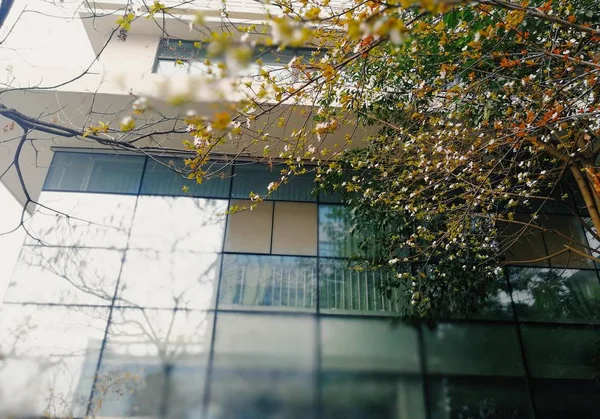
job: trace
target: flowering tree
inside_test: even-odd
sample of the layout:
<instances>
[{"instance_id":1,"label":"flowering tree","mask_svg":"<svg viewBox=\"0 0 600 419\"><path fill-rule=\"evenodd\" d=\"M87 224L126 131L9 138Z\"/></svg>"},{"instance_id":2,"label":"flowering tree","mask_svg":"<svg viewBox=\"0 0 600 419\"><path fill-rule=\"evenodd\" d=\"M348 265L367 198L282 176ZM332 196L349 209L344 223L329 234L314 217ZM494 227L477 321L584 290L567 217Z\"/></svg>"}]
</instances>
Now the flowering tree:
<instances>
[{"instance_id":1,"label":"flowering tree","mask_svg":"<svg viewBox=\"0 0 600 419\"><path fill-rule=\"evenodd\" d=\"M295 56L288 64L291 74L286 80L261 71L261 87L239 102L235 114L216 121L219 128L231 127L228 132L243 135L245 128L239 121L254 121L289 103L298 107L310 102L318 105L312 124L278 140L285 144L277 155L289 165L280 181L306 170L305 159L317 163L319 180L325 189L339 192L351 208L355 229L362 242L360 257L368 268L392 270L394 280L383 287L396 286L405 290L407 316L446 315L479 311L502 272L503 254L520 235L532 229L562 235L564 246L547 258L559 256L596 258L597 250L535 220L551 205L570 207L576 194L591 221L583 223L592 237L600 229L600 180L597 168L600 127L598 116L600 9L596 2L522 2L482 1L462 5L449 2L356 2L339 13L326 2L304 2L302 7L280 2L285 15L272 18L272 42L280 46L314 45L311 56ZM377 127L378 133L358 138L348 137L332 151L323 146L325 137L337 133L345 123ZM214 130L205 131L202 121L190 121L196 141L193 148L201 157L215 140ZM246 48L229 38L217 49ZM529 211L530 217L514 217L519 209ZM203 161L198 158L190 161L192 169ZM542 259L518 261L522 263L539 263ZM280 186L271 183L269 191Z\"/></svg>"},{"instance_id":2,"label":"flowering tree","mask_svg":"<svg viewBox=\"0 0 600 419\"><path fill-rule=\"evenodd\" d=\"M532 229L545 232L556 230L536 220L548 205L569 206L575 193L589 216L588 233L596 238L600 227L600 175L596 163L600 151L599 92L600 6L593 0L550 1L521 1L482 0L470 2L415 0L333 2L328 0L272 1L264 4L266 19L245 24L230 18L230 10L225 2L215 25L215 17L200 13L181 15L190 2L173 5L129 2L115 22L114 36L124 42L139 19L149 18L162 27L175 66L187 67L192 61L201 62L210 77L195 79L184 92L161 91L156 95L133 92L132 104L110 120L100 115L87 118L85 126L68 128L43 118L28 116L8 107L0 107L0 113L22 128L21 144L34 132L73 137L115 148L155 155L186 153L186 168L176 168L182 175L199 182L212 175L209 160L218 152L234 149L225 159L244 156L272 164L276 160L286 162L280 180L250 195L255 205L294 176L313 170L322 188L340 193L351 212L366 268L387 269L393 273L390 285L405 289L407 316L425 316L478 310L501 273L503 252L523 233ZM552 255L595 258L598 251L565 235L565 246ZM166 19L188 22L192 44L170 39ZM221 106L209 114L195 111L194 102L200 92L213 92ZM182 147L170 148L148 140L157 135L181 137ZM531 217L515 217L517 209L527 208ZM20 170L17 152L13 168Z\"/></svg>"}]
</instances>

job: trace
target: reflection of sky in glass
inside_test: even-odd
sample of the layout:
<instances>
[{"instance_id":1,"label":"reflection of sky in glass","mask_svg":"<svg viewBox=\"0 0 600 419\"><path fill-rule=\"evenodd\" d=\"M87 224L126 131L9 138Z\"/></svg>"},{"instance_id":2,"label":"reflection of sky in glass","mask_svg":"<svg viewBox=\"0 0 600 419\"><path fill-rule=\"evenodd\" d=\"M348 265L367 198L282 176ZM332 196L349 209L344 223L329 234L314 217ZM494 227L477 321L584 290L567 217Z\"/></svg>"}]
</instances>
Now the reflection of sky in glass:
<instances>
[{"instance_id":1,"label":"reflection of sky in glass","mask_svg":"<svg viewBox=\"0 0 600 419\"><path fill-rule=\"evenodd\" d=\"M121 275L119 297L118 304L142 307L205 309L214 308L214 299L220 264L219 254L182 251L129 250L127 254L127 258Z\"/></svg>"},{"instance_id":2,"label":"reflection of sky in glass","mask_svg":"<svg viewBox=\"0 0 600 419\"><path fill-rule=\"evenodd\" d=\"M110 304L113 296L124 251L96 248L24 246L21 253L6 296L5 301L14 302L57 303L64 304Z\"/></svg>"},{"instance_id":3,"label":"reflection of sky in glass","mask_svg":"<svg viewBox=\"0 0 600 419\"><path fill-rule=\"evenodd\" d=\"M43 191L41 201L72 216L65 218L41 207L30 225L32 233L51 246L43 247L30 238L24 247L7 296L7 309L0 314L0 416L49 413L56 416L85 415L92 386L95 394L89 414L99 417L167 417L176 419L197 418L206 412L210 418L310 418L314 413L317 393L326 417L409 419L424 417L421 360L437 383L428 389L436 398L439 393L454 399L443 410L447 414L479 403L469 380L522 382L523 374L514 325L469 323L443 324L434 329L424 328L421 345L417 327L399 324L392 327L389 321L375 316L393 314L402 308L398 301L402 289L393 291L391 299L383 298L377 286L384 278L380 273L351 271L345 258L356 251L356 242L350 237L343 207L319 204L319 257L256 255L257 237L239 228L238 240L246 239L242 254L222 253L228 199L203 199L199 196L228 197L230 180L236 193L243 197L277 173L262 173L262 167L241 166L234 177L194 189L193 196L181 196L181 178L163 178L163 168L146 165L141 196ZM267 252L296 253L289 245L304 229L290 217L277 225L278 208L289 207L292 215L309 214L300 207L318 204L278 203L269 207L260 229L264 235ZM571 313L588 313L599 286L594 271L560 271L558 289ZM546 280L542 270L534 272L527 286L513 290L518 314L542 306L534 288ZM315 202L306 178L278 192L276 199ZM494 318L512 319L509 295L502 284L491 300ZM590 372L580 353L568 360L569 371ZM505 404L503 382L482 399ZM568 339L549 334L547 347L556 342L571 350ZM525 340L526 351L543 351L536 339ZM544 306L536 320L545 320L554 305ZM460 400L452 393L458 389L476 401ZM564 375L567 368L555 366L551 376ZM119 191L136 189L122 181ZM561 315L559 322L572 321L572 317ZM70 307L50 307L43 304L66 304ZM276 245L279 232L285 246ZM80 190L75 176L68 180ZM102 190L108 182L93 187ZM589 329L580 333L591 337Z\"/></svg>"},{"instance_id":4,"label":"reflection of sky in glass","mask_svg":"<svg viewBox=\"0 0 600 419\"><path fill-rule=\"evenodd\" d=\"M208 353L210 348L213 320L212 316L205 312L139 309L119 309L114 311L98 377L92 409L97 415L120 416L159 416L161 411L171 412L169 417L186 417L194 412L197 416L202 402Z\"/></svg>"},{"instance_id":5,"label":"reflection of sky in glass","mask_svg":"<svg viewBox=\"0 0 600 419\"><path fill-rule=\"evenodd\" d=\"M97 362L99 348L106 326L108 310L99 308L26 306L5 304L0 317L0 333L1 351L5 358L0 364L0 418L10 414L19 415L40 415L45 411L57 416L82 415L85 410L95 371L88 362Z\"/></svg>"},{"instance_id":6,"label":"reflection of sky in glass","mask_svg":"<svg viewBox=\"0 0 600 419\"><path fill-rule=\"evenodd\" d=\"M121 195L55 192L43 191L40 196L39 201L51 209L38 207L28 227L33 237L41 240L42 244L57 246L82 246L125 249L127 245L127 240L136 200L136 196ZM26 243L33 244L40 244L37 240L27 236ZM57 210L65 215L57 214Z\"/></svg>"},{"instance_id":7,"label":"reflection of sky in glass","mask_svg":"<svg viewBox=\"0 0 600 419\"><path fill-rule=\"evenodd\" d=\"M129 248L161 250L173 252L183 250L199 252L216 252L221 251L225 224L225 213L227 209L227 201L184 197L140 196L138 200L129 243Z\"/></svg>"}]
</instances>

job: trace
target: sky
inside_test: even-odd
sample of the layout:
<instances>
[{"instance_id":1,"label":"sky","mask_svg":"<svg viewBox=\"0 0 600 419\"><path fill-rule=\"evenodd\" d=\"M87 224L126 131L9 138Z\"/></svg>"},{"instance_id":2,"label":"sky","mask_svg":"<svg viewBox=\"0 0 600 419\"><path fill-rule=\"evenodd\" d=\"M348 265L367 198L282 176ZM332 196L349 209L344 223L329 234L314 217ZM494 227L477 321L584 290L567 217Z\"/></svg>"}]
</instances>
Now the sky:
<instances>
[{"instance_id":1,"label":"sky","mask_svg":"<svg viewBox=\"0 0 600 419\"><path fill-rule=\"evenodd\" d=\"M7 235L0 236L0 307L1 305L20 250L24 239L24 230L19 230ZM21 206L0 182L0 234L13 229L17 225L21 212Z\"/></svg>"}]
</instances>

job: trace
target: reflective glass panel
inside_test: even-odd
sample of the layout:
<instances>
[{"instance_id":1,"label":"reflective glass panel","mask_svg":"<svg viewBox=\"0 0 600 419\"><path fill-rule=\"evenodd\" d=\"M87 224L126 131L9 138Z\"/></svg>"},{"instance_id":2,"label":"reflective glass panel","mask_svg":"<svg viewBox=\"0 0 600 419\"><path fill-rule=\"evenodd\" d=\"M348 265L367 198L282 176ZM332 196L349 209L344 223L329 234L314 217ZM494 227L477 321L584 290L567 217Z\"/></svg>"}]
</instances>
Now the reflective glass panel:
<instances>
[{"instance_id":1,"label":"reflective glass panel","mask_svg":"<svg viewBox=\"0 0 600 419\"><path fill-rule=\"evenodd\" d=\"M231 167L216 163L209 163L204 169L210 174L208 178L203 180L201 184L197 183L195 179L189 181L186 177L187 171L181 159L162 160L159 162L149 159L146 165L141 190L141 194L160 195L177 195L193 197L229 198L229 188L231 181ZM187 192L182 191L184 186L188 188ZM168 167L171 163L172 168Z\"/></svg>"},{"instance_id":2,"label":"reflective glass panel","mask_svg":"<svg viewBox=\"0 0 600 419\"><path fill-rule=\"evenodd\" d=\"M47 207L37 207L29 223L28 229L32 236L26 236L25 242L29 244L39 244L57 246L82 246L104 248L115 248L122 249L126 248L137 196L59 192L43 191L40 195L39 202Z\"/></svg>"},{"instance_id":3,"label":"reflective glass panel","mask_svg":"<svg viewBox=\"0 0 600 419\"><path fill-rule=\"evenodd\" d=\"M215 348L215 365L246 369L250 368L284 370L310 370L314 367L315 347L315 326L313 317L305 316L293 316L256 313L239 314L222 312L218 314L217 322Z\"/></svg>"},{"instance_id":4,"label":"reflective glass panel","mask_svg":"<svg viewBox=\"0 0 600 419\"><path fill-rule=\"evenodd\" d=\"M222 250L224 232L225 228L225 213L227 209L227 200L219 200L183 197L140 196L136 209L129 244L129 248L160 250L171 252L182 250L198 252L217 252Z\"/></svg>"},{"instance_id":5,"label":"reflective glass panel","mask_svg":"<svg viewBox=\"0 0 600 419\"><path fill-rule=\"evenodd\" d=\"M62 191L76 191L135 194L138 192L144 164L145 158L141 156L115 155L86 153L56 152L49 170L44 189Z\"/></svg>"},{"instance_id":6,"label":"reflective glass panel","mask_svg":"<svg viewBox=\"0 0 600 419\"><path fill-rule=\"evenodd\" d=\"M531 380L533 390L536 409L537 413L537 417L552 419L575 418L596 418L600 409L600 394L596 380L568 379L553 379L535 378Z\"/></svg>"},{"instance_id":7,"label":"reflective glass panel","mask_svg":"<svg viewBox=\"0 0 600 419\"><path fill-rule=\"evenodd\" d=\"M127 255L121 276L119 295L119 304L146 307L201 309L208 309L213 308L220 265L220 258L218 254L192 252L185 250L177 250L173 252L156 250L129 250Z\"/></svg>"},{"instance_id":8,"label":"reflective glass panel","mask_svg":"<svg viewBox=\"0 0 600 419\"><path fill-rule=\"evenodd\" d=\"M574 321L588 323L595 323L600 322L600 285L596 271L564 269L527 268L510 268L510 278L514 299L519 317L524 320L534 320L563 322Z\"/></svg>"},{"instance_id":9,"label":"reflective glass panel","mask_svg":"<svg viewBox=\"0 0 600 419\"><path fill-rule=\"evenodd\" d=\"M328 372L322 376L322 419L422 419L426 417L421 378L416 377L404 376L371 376L367 374L349 374Z\"/></svg>"},{"instance_id":10,"label":"reflective glass panel","mask_svg":"<svg viewBox=\"0 0 600 419\"><path fill-rule=\"evenodd\" d=\"M31 302L42 303L110 305L113 297L116 283L120 271L123 252L115 250L73 247L59 247L53 248L37 246L23 246L22 250L4 301L13 302Z\"/></svg>"},{"instance_id":11,"label":"reflective glass panel","mask_svg":"<svg viewBox=\"0 0 600 419\"><path fill-rule=\"evenodd\" d=\"M243 417L248 418L280 418L301 419L313 417L314 407L314 389L315 329L314 318L308 317L277 316L260 314L245 315L219 312L217 320L213 376L211 383L210 417L221 418Z\"/></svg>"},{"instance_id":12,"label":"reflective glass panel","mask_svg":"<svg viewBox=\"0 0 600 419\"><path fill-rule=\"evenodd\" d=\"M516 214L514 218L515 223L498 223L498 229L500 248L504 253L508 262L527 262L526 265L541 266L549 266L546 249L541 230L535 227L539 224L531 219L531 215L521 214Z\"/></svg>"},{"instance_id":13,"label":"reflective glass panel","mask_svg":"<svg viewBox=\"0 0 600 419\"><path fill-rule=\"evenodd\" d=\"M388 279L388 274L383 272L366 270L356 270L347 260L333 259L321 259L319 264L320 282L319 288L320 296L320 308L329 309L333 312L340 313L347 311L369 312L374 314L399 312L402 308L405 300L401 288L385 288L382 283Z\"/></svg>"},{"instance_id":14,"label":"reflective glass panel","mask_svg":"<svg viewBox=\"0 0 600 419\"><path fill-rule=\"evenodd\" d=\"M516 331L513 326L485 324L453 324L441 323L433 328L423 327L424 343L428 373L445 374L503 376L520 376L524 375Z\"/></svg>"},{"instance_id":15,"label":"reflective glass panel","mask_svg":"<svg viewBox=\"0 0 600 419\"><path fill-rule=\"evenodd\" d=\"M451 377L435 378L431 377L429 381L429 395L431 414L431 418L436 419L462 418L493 419L517 419L533 418L525 380L521 378L490 377Z\"/></svg>"},{"instance_id":16,"label":"reflective glass panel","mask_svg":"<svg viewBox=\"0 0 600 419\"><path fill-rule=\"evenodd\" d=\"M45 306L28 306L4 304L0 313L0 349L2 354L0 361L0 417L81 417L85 415L98 359L99 351L106 327L108 310L104 308Z\"/></svg>"},{"instance_id":17,"label":"reflective glass panel","mask_svg":"<svg viewBox=\"0 0 600 419\"><path fill-rule=\"evenodd\" d=\"M557 325L547 326L530 324L521 326L522 335L530 373L533 377L540 378L569 379L592 379L597 371L598 347L600 340L600 332L595 327L582 328L565 325Z\"/></svg>"},{"instance_id":18,"label":"reflective glass panel","mask_svg":"<svg viewBox=\"0 0 600 419\"><path fill-rule=\"evenodd\" d=\"M348 208L342 206L330 205L319 205L319 256L342 257L350 257L357 253L358 249L358 243L356 238L350 232L351 227L348 212Z\"/></svg>"},{"instance_id":19,"label":"reflective glass panel","mask_svg":"<svg viewBox=\"0 0 600 419\"><path fill-rule=\"evenodd\" d=\"M265 165L256 163L249 163L245 164L239 164L234 167L234 174L232 190L232 198L248 198L251 191L260 195L266 195L268 186L272 182L281 182L281 170L286 168L283 166L274 166L272 169ZM288 182L279 186L279 188L270 195L269 199L275 200L294 201L309 201L316 202L316 195L311 193L315 187L314 178L314 174L308 173L309 174L294 176Z\"/></svg>"},{"instance_id":20,"label":"reflective glass panel","mask_svg":"<svg viewBox=\"0 0 600 419\"><path fill-rule=\"evenodd\" d=\"M156 64L155 74L156 73L167 76L179 75L183 75L188 73L189 64L186 61L180 64L175 60L163 59L159 59Z\"/></svg>"},{"instance_id":21,"label":"reflective glass panel","mask_svg":"<svg viewBox=\"0 0 600 419\"><path fill-rule=\"evenodd\" d=\"M207 359L210 346L213 322L212 316L205 312L189 311L117 309L113 313L107 344L104 350L93 402L93 410L98 417L166 417L174 419L200 417L204 395Z\"/></svg>"},{"instance_id":22,"label":"reflective glass panel","mask_svg":"<svg viewBox=\"0 0 600 419\"><path fill-rule=\"evenodd\" d=\"M250 307L270 307L314 310L316 302L316 262L316 258L225 254L223 264L223 273L221 279L221 289L219 295L219 304L221 308L228 305Z\"/></svg>"},{"instance_id":23,"label":"reflective glass panel","mask_svg":"<svg viewBox=\"0 0 600 419\"><path fill-rule=\"evenodd\" d=\"M420 369L417 341L417 332L414 327L401 324L393 324L389 319L363 319L340 317L323 317L321 321L322 367L327 370L332 370L344 372L355 371L365 372L376 371L385 373L390 372L419 373Z\"/></svg>"},{"instance_id":24,"label":"reflective glass panel","mask_svg":"<svg viewBox=\"0 0 600 419\"><path fill-rule=\"evenodd\" d=\"M540 224L548 230L543 233L546 246L549 254L555 254L563 250L568 246L579 252L568 251L550 258L550 264L554 267L585 268L594 268L593 260L585 257L580 253L589 254L586 248L587 242L583 227L577 218L573 216L549 215L542 215L539 219Z\"/></svg>"}]
</instances>

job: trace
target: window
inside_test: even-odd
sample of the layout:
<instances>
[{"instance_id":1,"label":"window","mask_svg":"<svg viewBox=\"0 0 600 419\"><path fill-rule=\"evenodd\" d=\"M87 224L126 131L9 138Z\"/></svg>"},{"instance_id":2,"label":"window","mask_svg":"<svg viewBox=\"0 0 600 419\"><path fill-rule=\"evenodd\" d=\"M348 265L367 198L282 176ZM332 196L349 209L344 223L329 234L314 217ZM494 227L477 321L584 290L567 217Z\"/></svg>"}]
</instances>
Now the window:
<instances>
[{"instance_id":1,"label":"window","mask_svg":"<svg viewBox=\"0 0 600 419\"><path fill-rule=\"evenodd\" d=\"M523 320L596 323L600 322L600 287L596 272L591 270L558 269L538 268L520 268L514 267L509 270L514 299L518 317Z\"/></svg>"},{"instance_id":2,"label":"window","mask_svg":"<svg viewBox=\"0 0 600 419\"><path fill-rule=\"evenodd\" d=\"M188 180L185 176L185 167L182 159L175 159L159 161L149 159L145 168L141 190L142 194L167 196L165 195L216 198L228 198L231 175L231 166L213 162L208 164L205 170L211 174L200 184L193 180ZM189 189L184 193L184 185Z\"/></svg>"},{"instance_id":3,"label":"window","mask_svg":"<svg viewBox=\"0 0 600 419\"><path fill-rule=\"evenodd\" d=\"M143 156L136 156L82 153L56 152L46 180L44 190L76 191L137 194L145 160Z\"/></svg>"},{"instance_id":4,"label":"window","mask_svg":"<svg viewBox=\"0 0 600 419\"><path fill-rule=\"evenodd\" d=\"M348 260L327 258L320 261L319 269L320 307L334 313L340 313L347 311L392 312L400 312L405 300L402 288L389 289L389 295L382 288L383 282L389 279L387 274L378 271L366 270L359 270L352 268Z\"/></svg>"},{"instance_id":5,"label":"window","mask_svg":"<svg viewBox=\"0 0 600 419\"><path fill-rule=\"evenodd\" d=\"M249 307L285 307L297 309L307 309L313 311L316 305L316 282L317 278L316 265L316 258L284 256L240 255L225 254L223 262L223 269L220 286L219 303L221 308L231 305Z\"/></svg>"},{"instance_id":6,"label":"window","mask_svg":"<svg viewBox=\"0 0 600 419\"><path fill-rule=\"evenodd\" d=\"M207 44L191 41L162 39L160 44L155 65L154 72L163 75L184 75L182 74L217 76L223 75L219 64L225 63L225 57L221 54L213 56L207 53ZM293 81L293 70L288 69L288 65L294 57L303 57L306 63L316 50L309 48L288 48L279 52L276 47L259 46L254 48L252 62L245 68L240 71L235 75L250 77L258 76L260 67L266 71L276 80Z\"/></svg>"}]
</instances>

